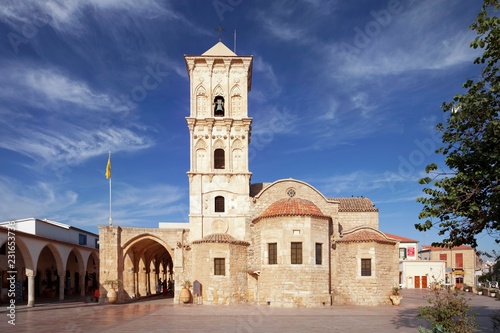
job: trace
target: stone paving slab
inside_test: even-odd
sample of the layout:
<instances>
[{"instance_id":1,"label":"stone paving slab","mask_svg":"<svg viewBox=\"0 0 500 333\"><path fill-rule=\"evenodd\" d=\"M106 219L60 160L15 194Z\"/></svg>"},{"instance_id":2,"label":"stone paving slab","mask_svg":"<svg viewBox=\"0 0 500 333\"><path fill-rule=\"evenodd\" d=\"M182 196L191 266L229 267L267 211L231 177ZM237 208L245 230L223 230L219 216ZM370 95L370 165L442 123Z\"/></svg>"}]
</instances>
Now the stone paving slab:
<instances>
[{"instance_id":1,"label":"stone paving slab","mask_svg":"<svg viewBox=\"0 0 500 333\"><path fill-rule=\"evenodd\" d=\"M16 310L16 326L8 325L8 312L4 305L0 310L0 332L132 332L260 332L388 332L417 332L417 327L425 323L416 318L417 307L426 304L424 297L430 293L426 290L404 290L401 306L360 307L356 306L336 306L311 309L307 308L278 308L249 305L221 306L185 304L173 304L172 298L154 297L145 301L115 305L99 305L95 303L71 302L65 303L39 304L32 308L20 306ZM479 332L493 332L489 316L495 311L500 311L500 302L490 297L467 294L470 298L469 303L478 314Z\"/></svg>"}]
</instances>

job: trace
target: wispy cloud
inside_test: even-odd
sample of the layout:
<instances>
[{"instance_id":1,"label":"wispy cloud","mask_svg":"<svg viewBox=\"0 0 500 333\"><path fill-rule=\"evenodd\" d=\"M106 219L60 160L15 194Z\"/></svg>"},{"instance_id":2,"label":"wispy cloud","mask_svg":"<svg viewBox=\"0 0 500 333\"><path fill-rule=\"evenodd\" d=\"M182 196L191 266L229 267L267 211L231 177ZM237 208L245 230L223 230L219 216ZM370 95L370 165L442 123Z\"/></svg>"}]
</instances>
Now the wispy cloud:
<instances>
[{"instance_id":1,"label":"wispy cloud","mask_svg":"<svg viewBox=\"0 0 500 333\"><path fill-rule=\"evenodd\" d=\"M135 117L127 105L111 94L93 89L84 81L70 77L54 67L41 68L26 64L22 66L12 65L0 68L2 75L0 82L5 88L0 93L4 106L0 112L4 115L0 120L3 129L0 133L0 147L20 153L36 161L31 167L40 168L48 166L52 169L59 169L64 165L77 165L88 159L106 152L111 149L115 151L133 151L150 147L154 144L150 130L136 119L130 123L126 121ZM116 117L116 113L120 113L120 117Z\"/></svg>"},{"instance_id":2,"label":"wispy cloud","mask_svg":"<svg viewBox=\"0 0 500 333\"><path fill-rule=\"evenodd\" d=\"M70 190L62 190L54 188L50 183L41 181L28 185L14 179L3 176L0 176L0 191L2 194L2 202L0 205L0 220L7 220L31 217L36 217L43 216L59 209L63 210L74 204L78 199L78 195L74 192ZM24 216L19 216L19 212L23 212Z\"/></svg>"},{"instance_id":3,"label":"wispy cloud","mask_svg":"<svg viewBox=\"0 0 500 333\"><path fill-rule=\"evenodd\" d=\"M182 188L166 184L162 184L145 187L137 187L121 182L115 184L113 191L113 198L112 211L113 223L123 226L143 225L147 222L149 227L157 226L158 221L165 220L184 222L188 220L189 208L187 202L187 192ZM91 202L75 205L71 210L69 214L60 217L61 219L70 221L79 225L90 226L95 226L99 224L107 224L109 219L109 207L105 200L99 203ZM87 216L95 216L95 219L89 220Z\"/></svg>"},{"instance_id":4,"label":"wispy cloud","mask_svg":"<svg viewBox=\"0 0 500 333\"><path fill-rule=\"evenodd\" d=\"M380 75L384 76L424 70L439 70L467 62L471 62L474 57L475 51L470 49L469 44L475 35L464 26L446 26L441 24L443 13L449 13L447 1L428 1L420 3L416 2L414 6L408 5L402 6L400 14L387 16L383 25L370 15L364 25L354 26L351 38L330 45L329 58L336 60L330 64L344 79L346 74L353 78L370 79ZM453 11L448 15L454 15ZM365 31L372 29L369 33Z\"/></svg>"}]
</instances>

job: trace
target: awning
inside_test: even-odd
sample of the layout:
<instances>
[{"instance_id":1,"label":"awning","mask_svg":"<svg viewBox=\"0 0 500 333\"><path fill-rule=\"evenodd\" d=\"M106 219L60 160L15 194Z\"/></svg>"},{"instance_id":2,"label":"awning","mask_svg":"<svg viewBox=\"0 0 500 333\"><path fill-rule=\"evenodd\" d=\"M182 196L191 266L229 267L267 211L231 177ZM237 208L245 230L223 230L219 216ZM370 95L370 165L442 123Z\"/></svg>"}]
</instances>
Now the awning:
<instances>
[{"instance_id":1,"label":"awning","mask_svg":"<svg viewBox=\"0 0 500 333\"><path fill-rule=\"evenodd\" d=\"M457 270L453 270L453 274L456 275L465 275L465 271L462 269L455 269Z\"/></svg>"}]
</instances>

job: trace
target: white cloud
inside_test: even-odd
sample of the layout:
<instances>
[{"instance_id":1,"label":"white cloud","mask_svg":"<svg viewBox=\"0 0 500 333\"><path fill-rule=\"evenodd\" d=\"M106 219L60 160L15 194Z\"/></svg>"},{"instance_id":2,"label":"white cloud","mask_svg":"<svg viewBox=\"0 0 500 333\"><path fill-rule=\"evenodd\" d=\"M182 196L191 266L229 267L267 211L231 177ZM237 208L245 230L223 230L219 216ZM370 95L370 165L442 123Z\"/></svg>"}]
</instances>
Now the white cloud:
<instances>
[{"instance_id":1,"label":"white cloud","mask_svg":"<svg viewBox=\"0 0 500 333\"><path fill-rule=\"evenodd\" d=\"M380 24L374 17L370 17L365 23L353 27L351 37L343 42L330 45L329 59L335 59L331 64L340 77L345 79L345 75L354 78L366 80L380 76L394 75L421 70L442 70L466 62L471 63L475 56L475 51L470 49L469 44L475 35L464 26L456 26L456 21L452 24L447 21L446 15L455 15L447 10L448 3L444 1L429 1L403 7L400 14L392 16L386 20L388 24ZM379 29L369 29L375 26Z\"/></svg>"},{"instance_id":2,"label":"white cloud","mask_svg":"<svg viewBox=\"0 0 500 333\"><path fill-rule=\"evenodd\" d=\"M60 191L47 182L37 182L34 184L25 184L20 181L9 178L4 176L0 176L0 191L2 194L2 200L0 204L0 215L2 220L7 220L31 217L43 216L55 210L67 208L76 202L78 198L77 194L70 190L66 190ZM21 211L24 216L18 216Z\"/></svg>"}]
</instances>

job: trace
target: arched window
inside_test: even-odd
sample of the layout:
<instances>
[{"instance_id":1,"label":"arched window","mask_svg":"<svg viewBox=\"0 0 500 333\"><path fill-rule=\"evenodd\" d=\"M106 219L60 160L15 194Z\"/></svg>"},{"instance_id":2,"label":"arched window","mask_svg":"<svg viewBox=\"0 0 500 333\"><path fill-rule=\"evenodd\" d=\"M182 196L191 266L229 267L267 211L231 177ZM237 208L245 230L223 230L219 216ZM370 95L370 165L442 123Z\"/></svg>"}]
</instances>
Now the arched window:
<instances>
[{"instance_id":1,"label":"arched window","mask_svg":"<svg viewBox=\"0 0 500 333\"><path fill-rule=\"evenodd\" d=\"M225 169L225 153L223 149L215 149L214 154L214 169Z\"/></svg>"},{"instance_id":2,"label":"arched window","mask_svg":"<svg viewBox=\"0 0 500 333\"><path fill-rule=\"evenodd\" d=\"M215 199L215 212L225 212L225 200L223 196L216 196Z\"/></svg>"},{"instance_id":3,"label":"arched window","mask_svg":"<svg viewBox=\"0 0 500 333\"><path fill-rule=\"evenodd\" d=\"M221 96L216 96L214 100L214 116L217 117L224 117L225 113L224 106L224 98Z\"/></svg>"}]
</instances>

